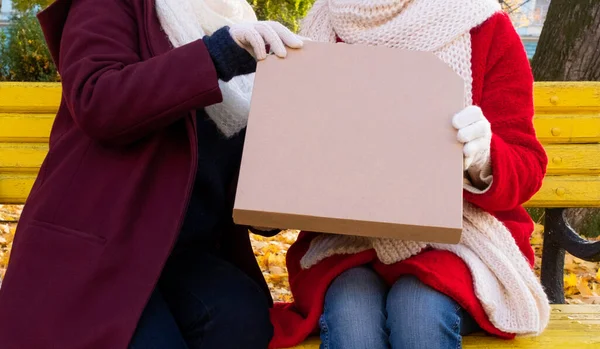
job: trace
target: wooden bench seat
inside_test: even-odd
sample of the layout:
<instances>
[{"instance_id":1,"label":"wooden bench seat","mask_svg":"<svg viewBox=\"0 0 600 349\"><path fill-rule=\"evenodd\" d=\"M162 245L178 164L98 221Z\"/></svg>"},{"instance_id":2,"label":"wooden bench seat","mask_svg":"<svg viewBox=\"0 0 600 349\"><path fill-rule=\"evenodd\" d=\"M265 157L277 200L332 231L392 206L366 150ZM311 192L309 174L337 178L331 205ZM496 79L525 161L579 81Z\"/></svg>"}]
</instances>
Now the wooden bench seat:
<instances>
[{"instance_id":1,"label":"wooden bench seat","mask_svg":"<svg viewBox=\"0 0 600 349\"><path fill-rule=\"evenodd\" d=\"M563 281L564 251L589 261L600 261L600 242L592 243L580 238L565 222L563 210L572 207L600 207L600 82L581 83L537 83L535 87L535 130L549 157L548 174L540 191L526 206L546 209L546 215L542 264L542 282L552 303L564 303ZM0 83L0 204L21 204L25 202L48 148L48 137L60 99L61 91L59 84L27 83ZM539 338L524 338L513 341L503 341L481 335L465 337L465 348L571 348L575 349L600 348L600 306L572 305L555 305L549 330ZM312 339L296 349L318 349L318 339Z\"/></svg>"},{"instance_id":2,"label":"wooden bench seat","mask_svg":"<svg viewBox=\"0 0 600 349\"><path fill-rule=\"evenodd\" d=\"M600 348L600 305L554 305L550 325L544 334L539 337L526 337L508 341L495 338L481 334L476 334L464 337L464 349L502 349L506 348L523 349L595 349ZM303 344L293 349L319 349L319 338L312 338Z\"/></svg>"}]
</instances>

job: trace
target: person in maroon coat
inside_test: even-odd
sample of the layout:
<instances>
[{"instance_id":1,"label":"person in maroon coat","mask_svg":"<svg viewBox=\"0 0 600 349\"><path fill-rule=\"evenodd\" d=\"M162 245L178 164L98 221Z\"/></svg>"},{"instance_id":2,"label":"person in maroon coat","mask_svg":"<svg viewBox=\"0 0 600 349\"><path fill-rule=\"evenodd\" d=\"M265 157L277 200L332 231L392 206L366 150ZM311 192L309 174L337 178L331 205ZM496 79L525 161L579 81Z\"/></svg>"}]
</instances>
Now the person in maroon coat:
<instances>
[{"instance_id":1,"label":"person in maroon coat","mask_svg":"<svg viewBox=\"0 0 600 349\"><path fill-rule=\"evenodd\" d=\"M262 22L232 24L179 47L171 44L157 15L158 1L150 0L58 0L38 16L51 52L62 78L63 96L50 137L49 150L24 209L14 243L11 260L0 293L0 348L7 349L123 349L266 348L272 335L268 309L272 299L250 247L247 227L236 226L231 219L232 202L245 131L225 137L204 108L222 103L221 84L256 70L256 58L265 58L267 44L280 56L285 56L285 46L301 47L301 41L281 26Z\"/></svg>"}]
</instances>

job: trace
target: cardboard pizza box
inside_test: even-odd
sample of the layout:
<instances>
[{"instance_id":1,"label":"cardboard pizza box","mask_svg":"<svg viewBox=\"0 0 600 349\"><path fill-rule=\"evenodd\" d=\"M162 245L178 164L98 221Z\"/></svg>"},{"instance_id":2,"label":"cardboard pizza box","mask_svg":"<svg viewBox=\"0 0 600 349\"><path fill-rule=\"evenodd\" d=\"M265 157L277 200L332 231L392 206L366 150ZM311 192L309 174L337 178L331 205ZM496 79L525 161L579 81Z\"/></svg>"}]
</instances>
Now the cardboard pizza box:
<instances>
[{"instance_id":1,"label":"cardboard pizza box","mask_svg":"<svg viewBox=\"0 0 600 349\"><path fill-rule=\"evenodd\" d=\"M453 115L464 107L464 81L432 53L367 46L308 42L302 50L290 50L286 59L271 57L258 64L234 208L234 222L243 225L378 237L391 237L407 240L447 243L458 243L461 237L463 177L462 147L458 142L451 122Z\"/></svg>"}]
</instances>

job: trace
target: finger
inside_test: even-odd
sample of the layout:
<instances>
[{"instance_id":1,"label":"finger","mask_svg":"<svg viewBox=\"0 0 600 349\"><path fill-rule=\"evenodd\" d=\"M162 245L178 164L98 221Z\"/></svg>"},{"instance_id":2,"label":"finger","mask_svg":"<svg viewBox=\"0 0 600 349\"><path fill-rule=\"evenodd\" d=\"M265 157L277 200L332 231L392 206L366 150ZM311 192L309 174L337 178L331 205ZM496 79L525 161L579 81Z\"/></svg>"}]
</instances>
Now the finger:
<instances>
[{"instance_id":1,"label":"finger","mask_svg":"<svg viewBox=\"0 0 600 349\"><path fill-rule=\"evenodd\" d=\"M301 38L279 22L266 22L278 35L286 46L297 49L301 48L304 44Z\"/></svg>"},{"instance_id":2,"label":"finger","mask_svg":"<svg viewBox=\"0 0 600 349\"><path fill-rule=\"evenodd\" d=\"M454 116L452 122L455 129L461 129L480 120L484 119L483 114L480 108L476 106L469 106Z\"/></svg>"},{"instance_id":3,"label":"finger","mask_svg":"<svg viewBox=\"0 0 600 349\"><path fill-rule=\"evenodd\" d=\"M277 33L272 27L263 23L259 23L255 25L256 30L260 33L266 44L268 44L275 55L281 58L285 58L287 55L287 51L282 41Z\"/></svg>"},{"instance_id":4,"label":"finger","mask_svg":"<svg viewBox=\"0 0 600 349\"><path fill-rule=\"evenodd\" d=\"M262 36L258 31L253 28L249 28L246 32L245 36L246 40L251 47L257 60L263 60L267 58L266 45L264 40Z\"/></svg>"},{"instance_id":5,"label":"finger","mask_svg":"<svg viewBox=\"0 0 600 349\"><path fill-rule=\"evenodd\" d=\"M479 153L484 152L489 146L489 141L484 138L480 138L475 140L464 145L463 149L463 153L465 157L474 157Z\"/></svg>"},{"instance_id":6,"label":"finger","mask_svg":"<svg viewBox=\"0 0 600 349\"><path fill-rule=\"evenodd\" d=\"M475 140L475 139L484 137L490 133L489 130L490 124L485 120L480 120L480 121L460 129L457 133L457 137L458 141L462 143L466 143Z\"/></svg>"},{"instance_id":7,"label":"finger","mask_svg":"<svg viewBox=\"0 0 600 349\"><path fill-rule=\"evenodd\" d=\"M230 35L235 42L241 47L247 46L247 42L246 35L243 31L235 27L231 27L229 33Z\"/></svg>"}]
</instances>

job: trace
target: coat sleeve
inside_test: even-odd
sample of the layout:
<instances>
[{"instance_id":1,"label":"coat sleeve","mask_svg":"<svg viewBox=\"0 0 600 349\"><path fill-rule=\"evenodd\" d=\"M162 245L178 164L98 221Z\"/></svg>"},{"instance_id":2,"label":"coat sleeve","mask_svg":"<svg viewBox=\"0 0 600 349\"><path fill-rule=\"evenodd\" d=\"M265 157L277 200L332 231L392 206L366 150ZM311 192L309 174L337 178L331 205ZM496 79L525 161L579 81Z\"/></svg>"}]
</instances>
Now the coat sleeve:
<instances>
[{"instance_id":1,"label":"coat sleeve","mask_svg":"<svg viewBox=\"0 0 600 349\"><path fill-rule=\"evenodd\" d=\"M490 187L482 193L465 192L465 199L487 211L495 212L511 210L525 203L540 189L547 165L547 156L536 136L533 124L533 77L526 54L520 39L507 17L502 16L495 30L495 34L490 46L481 94L480 105L492 128L491 154L493 181Z\"/></svg>"},{"instance_id":2,"label":"coat sleeve","mask_svg":"<svg viewBox=\"0 0 600 349\"><path fill-rule=\"evenodd\" d=\"M139 35L144 23L137 23L129 4L120 0L73 0L63 31L60 52L59 69L63 85L63 98L77 125L93 139L110 144L126 144L137 140L176 121L188 111L221 102L222 98L214 65L203 41L199 40L147 60L141 60L139 47L146 44L139 42L145 35Z\"/></svg>"}]
</instances>

